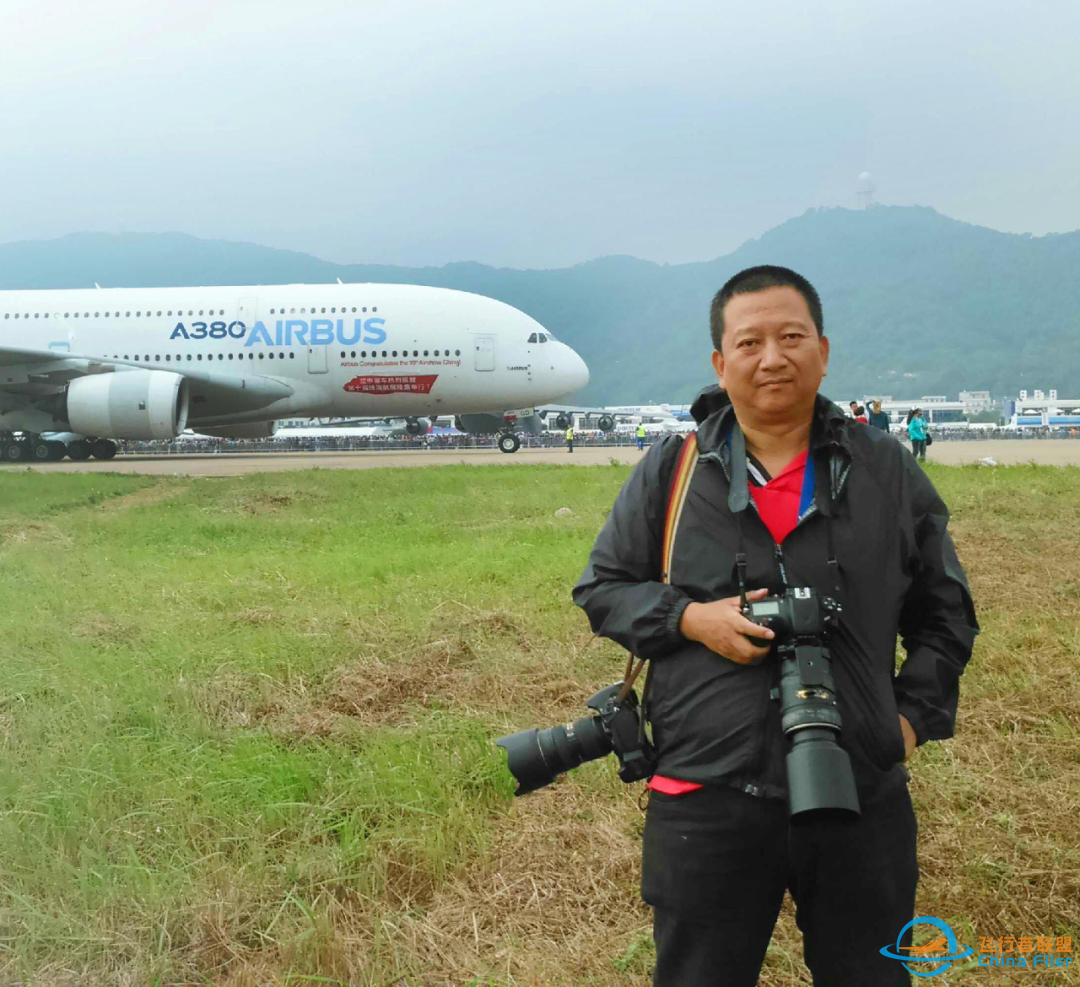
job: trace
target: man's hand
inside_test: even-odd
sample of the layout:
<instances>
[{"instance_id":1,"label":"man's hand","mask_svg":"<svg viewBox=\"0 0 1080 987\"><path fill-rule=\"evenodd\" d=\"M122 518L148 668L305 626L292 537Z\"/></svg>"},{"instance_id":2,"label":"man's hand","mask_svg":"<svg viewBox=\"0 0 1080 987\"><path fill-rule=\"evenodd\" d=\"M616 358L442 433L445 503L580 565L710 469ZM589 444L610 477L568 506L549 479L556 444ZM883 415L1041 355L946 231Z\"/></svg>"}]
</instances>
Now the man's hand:
<instances>
[{"instance_id":1,"label":"man's hand","mask_svg":"<svg viewBox=\"0 0 1080 987\"><path fill-rule=\"evenodd\" d=\"M743 616L740 609L741 601L738 596L708 603L691 603L685 608L680 621L679 631L689 639L703 644L712 651L739 664L750 664L765 657L769 653L770 647L757 647L748 638L755 637L771 641L775 636L773 631L754 623ZM768 595L768 589L758 589L747 594L747 599L753 601L759 600Z\"/></svg>"},{"instance_id":2,"label":"man's hand","mask_svg":"<svg viewBox=\"0 0 1080 987\"><path fill-rule=\"evenodd\" d=\"M899 718L905 749L905 761L909 759L916 748L917 744L917 736L909 721L901 714Z\"/></svg>"}]
</instances>

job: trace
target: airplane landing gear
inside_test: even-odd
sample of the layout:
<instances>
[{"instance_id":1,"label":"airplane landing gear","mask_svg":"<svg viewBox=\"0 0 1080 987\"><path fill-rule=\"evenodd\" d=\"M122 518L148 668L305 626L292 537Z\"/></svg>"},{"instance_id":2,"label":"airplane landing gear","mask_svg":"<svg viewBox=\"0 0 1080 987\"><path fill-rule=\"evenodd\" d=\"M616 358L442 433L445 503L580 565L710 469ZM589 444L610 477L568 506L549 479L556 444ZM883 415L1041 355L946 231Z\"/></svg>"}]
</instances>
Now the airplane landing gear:
<instances>
[{"instance_id":1,"label":"airplane landing gear","mask_svg":"<svg viewBox=\"0 0 1080 987\"><path fill-rule=\"evenodd\" d=\"M507 454L511 454L517 451L520 447L521 443L519 437L513 433L501 433L497 442L500 451Z\"/></svg>"},{"instance_id":2,"label":"airplane landing gear","mask_svg":"<svg viewBox=\"0 0 1080 987\"><path fill-rule=\"evenodd\" d=\"M67 444L66 449L67 455L74 461L84 461L90 458L92 451L91 443L86 439L73 441Z\"/></svg>"},{"instance_id":3,"label":"airplane landing gear","mask_svg":"<svg viewBox=\"0 0 1080 987\"><path fill-rule=\"evenodd\" d=\"M98 439L93 441L91 448L91 453L94 458L101 460L111 460L116 456L118 449L116 443L106 439Z\"/></svg>"},{"instance_id":4,"label":"airplane landing gear","mask_svg":"<svg viewBox=\"0 0 1080 987\"><path fill-rule=\"evenodd\" d=\"M23 462L29 459L29 450L26 444L20 441L14 440L8 440L1 446L3 461L11 463Z\"/></svg>"},{"instance_id":5,"label":"airplane landing gear","mask_svg":"<svg viewBox=\"0 0 1080 987\"><path fill-rule=\"evenodd\" d=\"M51 443L39 437L33 437L26 444L29 450L29 458L36 462L44 462L51 461L54 457L54 451Z\"/></svg>"}]
</instances>

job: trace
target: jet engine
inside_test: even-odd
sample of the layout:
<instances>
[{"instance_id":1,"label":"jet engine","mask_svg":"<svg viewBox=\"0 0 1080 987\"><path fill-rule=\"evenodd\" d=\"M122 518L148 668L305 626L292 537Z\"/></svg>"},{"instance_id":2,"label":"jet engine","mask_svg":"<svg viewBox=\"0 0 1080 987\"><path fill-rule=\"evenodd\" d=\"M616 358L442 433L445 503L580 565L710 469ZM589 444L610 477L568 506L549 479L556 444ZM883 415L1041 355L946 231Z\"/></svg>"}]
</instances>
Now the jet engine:
<instances>
[{"instance_id":1,"label":"jet engine","mask_svg":"<svg viewBox=\"0 0 1080 987\"><path fill-rule=\"evenodd\" d=\"M424 418L413 418L411 417L406 419L405 428L406 433L413 436L422 435L427 433L430 427L430 422Z\"/></svg>"},{"instance_id":2,"label":"jet engine","mask_svg":"<svg viewBox=\"0 0 1080 987\"><path fill-rule=\"evenodd\" d=\"M254 423L213 426L192 426L193 430L202 435L219 438L246 439L272 438L278 430L279 423L275 421Z\"/></svg>"},{"instance_id":3,"label":"jet engine","mask_svg":"<svg viewBox=\"0 0 1080 987\"><path fill-rule=\"evenodd\" d=\"M63 397L63 417L69 424L72 431L87 435L129 439L171 439L183 432L186 426L189 406L188 384L184 376L166 371L148 370L112 372L76 378L69 383Z\"/></svg>"}]
</instances>

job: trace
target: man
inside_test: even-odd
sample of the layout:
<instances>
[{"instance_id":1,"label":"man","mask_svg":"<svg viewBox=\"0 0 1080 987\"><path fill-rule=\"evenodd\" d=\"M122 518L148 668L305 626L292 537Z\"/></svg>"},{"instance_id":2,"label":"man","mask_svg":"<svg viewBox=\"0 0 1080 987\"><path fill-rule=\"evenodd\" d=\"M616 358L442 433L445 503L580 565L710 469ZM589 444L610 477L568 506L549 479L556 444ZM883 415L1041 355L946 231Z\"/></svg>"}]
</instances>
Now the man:
<instances>
[{"instance_id":1,"label":"man","mask_svg":"<svg viewBox=\"0 0 1080 987\"><path fill-rule=\"evenodd\" d=\"M568 427L565 434L565 439L568 453L573 453L574 431L572 422Z\"/></svg>"},{"instance_id":2,"label":"man","mask_svg":"<svg viewBox=\"0 0 1080 987\"><path fill-rule=\"evenodd\" d=\"M858 414L858 410L859 406L858 401L852 399L849 404L850 417L854 419Z\"/></svg>"},{"instance_id":3,"label":"man","mask_svg":"<svg viewBox=\"0 0 1080 987\"><path fill-rule=\"evenodd\" d=\"M871 407L871 412L869 418L869 423L874 427L889 433L890 427L890 420L888 414L882 411L880 400L873 400Z\"/></svg>"},{"instance_id":4,"label":"man","mask_svg":"<svg viewBox=\"0 0 1080 987\"><path fill-rule=\"evenodd\" d=\"M643 450L646 433L643 423L639 423L636 429L636 435L637 447L639 451Z\"/></svg>"},{"instance_id":5,"label":"man","mask_svg":"<svg viewBox=\"0 0 1080 987\"><path fill-rule=\"evenodd\" d=\"M817 983L836 987L885 987L910 983L903 965L880 954L913 916L917 877L916 830L903 762L919 744L952 736L961 675L978 629L966 580L947 531L948 510L906 449L878 430L860 426L817 393L829 359L820 301L809 281L782 267L757 267L735 275L716 295L711 309L712 360L721 388L703 392L694 406L699 455L676 533L668 582L662 581L661 553L668 489L683 438L671 435L654 444L623 487L573 595L596 631L653 663L647 706L659 755L644 830L642 894L654 910L657 987L755 984L786 888L795 899L806 959ZM850 755L862 812L858 818L813 817L788 820L784 745L777 703L769 698L778 673L767 643L773 633L749 622L739 610L739 569L753 599L803 585L838 598L844 610L828 642L843 724L840 742ZM732 490L733 448L745 448L746 491ZM908 655L898 674L893 667L898 631Z\"/></svg>"}]
</instances>

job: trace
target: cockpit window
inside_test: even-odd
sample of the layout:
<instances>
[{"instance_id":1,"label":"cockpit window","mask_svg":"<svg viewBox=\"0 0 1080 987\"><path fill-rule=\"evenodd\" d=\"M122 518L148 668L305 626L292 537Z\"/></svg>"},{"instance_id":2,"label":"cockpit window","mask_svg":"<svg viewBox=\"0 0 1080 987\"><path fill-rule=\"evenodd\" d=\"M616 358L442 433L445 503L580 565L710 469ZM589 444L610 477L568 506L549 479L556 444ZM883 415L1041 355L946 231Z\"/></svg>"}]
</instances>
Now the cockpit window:
<instances>
[{"instance_id":1,"label":"cockpit window","mask_svg":"<svg viewBox=\"0 0 1080 987\"><path fill-rule=\"evenodd\" d=\"M537 338L537 333L533 332L529 337L527 341L529 343L537 343L538 339Z\"/></svg>"},{"instance_id":2,"label":"cockpit window","mask_svg":"<svg viewBox=\"0 0 1080 987\"><path fill-rule=\"evenodd\" d=\"M548 339L547 335L543 333L538 334L540 344L541 343L546 343Z\"/></svg>"}]
</instances>

